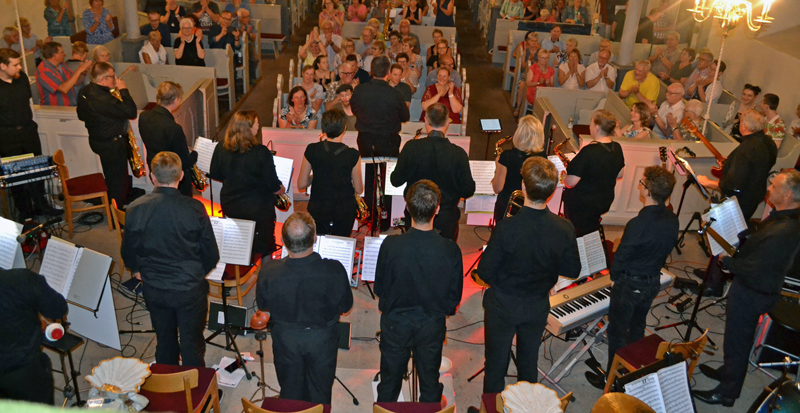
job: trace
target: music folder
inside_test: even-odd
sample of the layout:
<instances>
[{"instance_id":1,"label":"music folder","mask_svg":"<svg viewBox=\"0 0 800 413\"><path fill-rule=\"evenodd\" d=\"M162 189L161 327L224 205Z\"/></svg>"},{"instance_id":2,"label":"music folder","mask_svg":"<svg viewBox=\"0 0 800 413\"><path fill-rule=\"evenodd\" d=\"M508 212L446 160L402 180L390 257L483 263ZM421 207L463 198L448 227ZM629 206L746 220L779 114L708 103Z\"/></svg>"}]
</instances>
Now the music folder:
<instances>
[{"instance_id":1,"label":"music folder","mask_svg":"<svg viewBox=\"0 0 800 413\"><path fill-rule=\"evenodd\" d=\"M14 268L26 268L26 266L20 245L15 238L22 233L23 225L0 216L0 268L8 270Z\"/></svg>"},{"instance_id":2,"label":"music folder","mask_svg":"<svg viewBox=\"0 0 800 413\"><path fill-rule=\"evenodd\" d=\"M694 412L695 409L689 387L686 362L681 362L661 369L624 385L624 390L626 394L633 396L645 403L658 413L687 412Z\"/></svg>"},{"instance_id":3,"label":"music folder","mask_svg":"<svg viewBox=\"0 0 800 413\"><path fill-rule=\"evenodd\" d=\"M51 287L58 292L70 303L88 310L96 312L100 304L112 261L111 257L96 252L87 248L80 247L53 236L48 243L39 272L43 276Z\"/></svg>"},{"instance_id":4,"label":"music folder","mask_svg":"<svg viewBox=\"0 0 800 413\"><path fill-rule=\"evenodd\" d=\"M706 223L712 220L710 227L726 240L732 246L736 247L739 243L738 234L747 229L747 224L739 205L737 198L733 196L714 206L707 212L701 216ZM718 255L726 250L712 237L708 237L708 244L711 249L712 255Z\"/></svg>"}]
</instances>

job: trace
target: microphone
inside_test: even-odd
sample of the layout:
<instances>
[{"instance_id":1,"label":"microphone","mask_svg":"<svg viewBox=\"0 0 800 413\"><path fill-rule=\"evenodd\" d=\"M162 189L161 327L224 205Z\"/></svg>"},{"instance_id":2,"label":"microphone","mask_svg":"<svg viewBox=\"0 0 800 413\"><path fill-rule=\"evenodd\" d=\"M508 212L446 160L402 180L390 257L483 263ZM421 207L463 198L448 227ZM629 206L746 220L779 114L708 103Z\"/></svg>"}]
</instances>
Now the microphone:
<instances>
[{"instance_id":1,"label":"microphone","mask_svg":"<svg viewBox=\"0 0 800 413\"><path fill-rule=\"evenodd\" d=\"M21 244L24 243L27 238L31 237L31 238L37 235L41 232L47 228L60 222L61 222L62 218L57 218L38 225L22 233L16 237L17 242Z\"/></svg>"},{"instance_id":2,"label":"microphone","mask_svg":"<svg viewBox=\"0 0 800 413\"><path fill-rule=\"evenodd\" d=\"M690 157L695 158L696 156L696 155L689 147L685 146L684 147L680 149L687 153Z\"/></svg>"}]
</instances>

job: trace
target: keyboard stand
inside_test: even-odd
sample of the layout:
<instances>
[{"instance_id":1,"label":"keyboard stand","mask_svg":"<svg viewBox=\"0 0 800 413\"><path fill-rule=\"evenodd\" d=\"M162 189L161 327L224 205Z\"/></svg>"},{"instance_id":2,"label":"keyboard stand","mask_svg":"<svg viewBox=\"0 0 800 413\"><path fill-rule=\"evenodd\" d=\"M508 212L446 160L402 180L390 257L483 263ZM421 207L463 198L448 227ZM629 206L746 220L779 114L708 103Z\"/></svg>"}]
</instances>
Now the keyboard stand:
<instances>
[{"instance_id":1,"label":"keyboard stand","mask_svg":"<svg viewBox=\"0 0 800 413\"><path fill-rule=\"evenodd\" d=\"M582 341L584 341L589 334L605 316L602 316L589 323L578 338L560 357L552 366L546 374L542 374L547 381L555 385L565 376L588 350L597 342L598 338L602 336L608 325L606 322L595 335L594 334L578 353L554 379L549 378L555 371L573 352Z\"/></svg>"}]
</instances>

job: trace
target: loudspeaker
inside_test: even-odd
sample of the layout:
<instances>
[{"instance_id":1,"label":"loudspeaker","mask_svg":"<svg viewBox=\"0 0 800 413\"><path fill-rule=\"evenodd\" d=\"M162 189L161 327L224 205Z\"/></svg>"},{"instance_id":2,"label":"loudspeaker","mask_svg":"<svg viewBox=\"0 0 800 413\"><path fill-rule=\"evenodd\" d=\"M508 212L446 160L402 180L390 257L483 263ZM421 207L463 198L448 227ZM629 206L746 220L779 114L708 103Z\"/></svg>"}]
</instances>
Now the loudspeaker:
<instances>
[{"instance_id":1,"label":"loudspeaker","mask_svg":"<svg viewBox=\"0 0 800 413\"><path fill-rule=\"evenodd\" d=\"M338 326L337 324L339 335L338 344L338 348L348 350L350 349L351 341L351 324L346 322L338 322Z\"/></svg>"}]
</instances>

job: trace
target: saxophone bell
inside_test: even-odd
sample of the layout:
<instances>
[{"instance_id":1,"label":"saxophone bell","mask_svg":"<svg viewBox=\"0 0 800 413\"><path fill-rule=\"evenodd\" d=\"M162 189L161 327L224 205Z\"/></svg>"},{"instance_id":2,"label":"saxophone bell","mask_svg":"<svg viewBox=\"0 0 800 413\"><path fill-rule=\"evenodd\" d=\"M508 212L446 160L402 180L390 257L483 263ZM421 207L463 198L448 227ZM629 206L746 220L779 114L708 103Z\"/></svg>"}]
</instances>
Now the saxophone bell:
<instances>
[{"instance_id":1,"label":"saxophone bell","mask_svg":"<svg viewBox=\"0 0 800 413\"><path fill-rule=\"evenodd\" d=\"M369 213L369 209L364 199L357 193L355 193L355 199L357 207L357 217L358 221L362 222L366 222L370 215Z\"/></svg>"},{"instance_id":2,"label":"saxophone bell","mask_svg":"<svg viewBox=\"0 0 800 413\"><path fill-rule=\"evenodd\" d=\"M514 138L513 137L509 135L505 138L501 139L496 142L495 147L495 154L499 156L504 150L502 147L502 145L509 141L510 141Z\"/></svg>"},{"instance_id":3,"label":"saxophone bell","mask_svg":"<svg viewBox=\"0 0 800 413\"><path fill-rule=\"evenodd\" d=\"M136 142L136 138L132 130L132 127L129 120L128 125L128 144L129 148L128 158L132 173L137 178L142 178L146 173L141 150ZM110 92L116 99L122 101L122 99L120 91L116 89L111 89Z\"/></svg>"}]
</instances>

